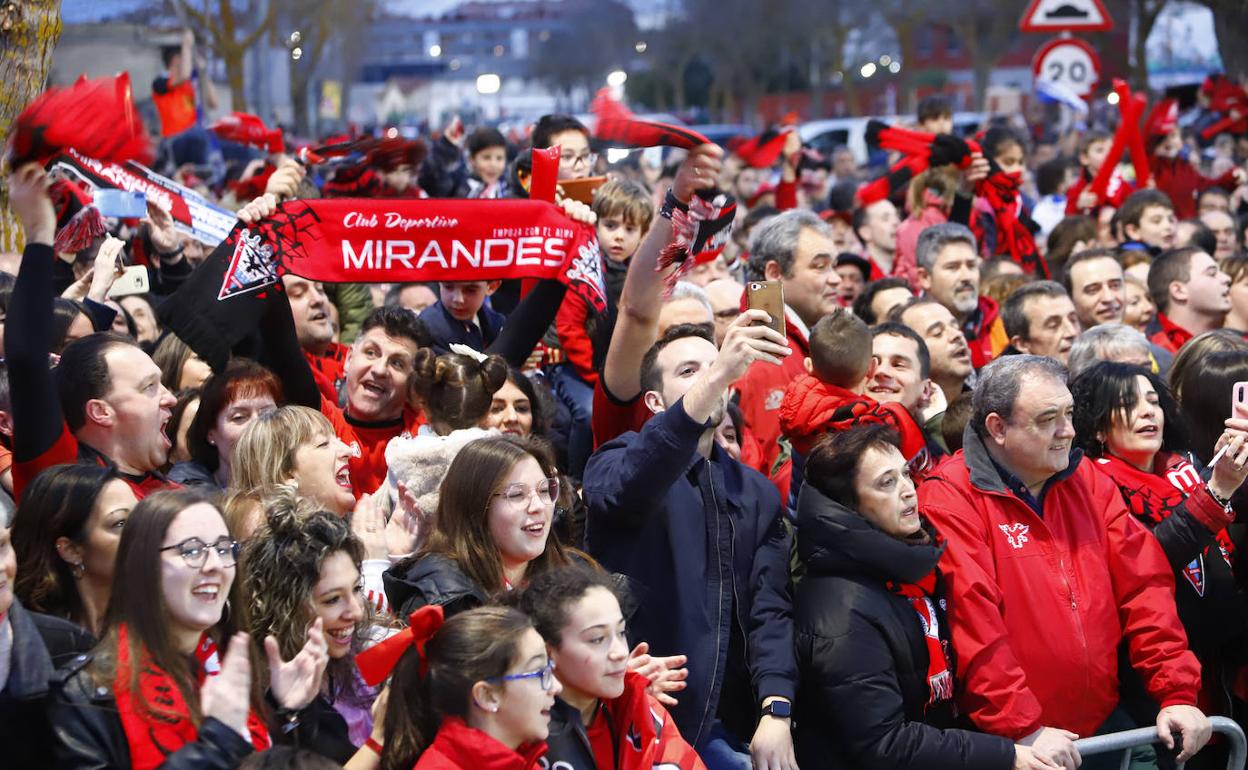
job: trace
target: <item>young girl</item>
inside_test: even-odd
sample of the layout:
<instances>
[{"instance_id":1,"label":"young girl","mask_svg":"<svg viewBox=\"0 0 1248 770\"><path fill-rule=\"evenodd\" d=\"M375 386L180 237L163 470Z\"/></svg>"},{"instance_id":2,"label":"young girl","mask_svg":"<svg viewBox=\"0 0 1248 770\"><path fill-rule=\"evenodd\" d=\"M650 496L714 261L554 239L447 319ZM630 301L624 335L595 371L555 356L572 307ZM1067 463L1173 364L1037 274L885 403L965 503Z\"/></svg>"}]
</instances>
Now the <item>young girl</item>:
<instances>
[{"instance_id":1,"label":"young girl","mask_svg":"<svg viewBox=\"0 0 1248 770\"><path fill-rule=\"evenodd\" d=\"M442 623L441 607L426 607L411 616L409 628L358 657L366 681L376 684L393 671L384 722L383 743L369 745L381 755L382 770L478 770L530 770L545 751L551 713L561 689L543 641L528 617L514 608L486 607L463 612Z\"/></svg>"},{"instance_id":2,"label":"young girl","mask_svg":"<svg viewBox=\"0 0 1248 770\"><path fill-rule=\"evenodd\" d=\"M217 644L227 636L227 599L235 577L238 545L231 538L218 508L192 492L178 490L153 493L136 506L128 517L118 551L114 589L106 615L104 637L93 653L63 670L48 714L57 738L51 767L70 769L235 768L247 754L271 746L270 729L249 701L251 675L246 634L235 634L222 661ZM268 684L278 707L290 714L300 711L315 698L328 657L320 620L309 629L307 641L290 662L283 662L274 639L264 640L270 673Z\"/></svg>"},{"instance_id":3,"label":"young girl","mask_svg":"<svg viewBox=\"0 0 1248 770\"><path fill-rule=\"evenodd\" d=\"M462 447L451 463L441 487L435 516L436 528L418 554L395 565L385 574L386 596L401 618L427 604L442 605L448 615L483 604L491 595L522 585L538 573L569 564L568 553L550 533L560 489L557 471L547 451L538 443L506 436L478 439Z\"/></svg>"},{"instance_id":4,"label":"young girl","mask_svg":"<svg viewBox=\"0 0 1248 770\"><path fill-rule=\"evenodd\" d=\"M704 770L705 765L680 733L670 715L648 689L650 682L646 677L629 670L625 622L616 588L608 574L585 567L571 567L550 571L534 578L519 599L519 605L529 616L546 643L562 689L552 711L547 762L571 770L619 770L660 766L690 770Z\"/></svg>"}]
</instances>

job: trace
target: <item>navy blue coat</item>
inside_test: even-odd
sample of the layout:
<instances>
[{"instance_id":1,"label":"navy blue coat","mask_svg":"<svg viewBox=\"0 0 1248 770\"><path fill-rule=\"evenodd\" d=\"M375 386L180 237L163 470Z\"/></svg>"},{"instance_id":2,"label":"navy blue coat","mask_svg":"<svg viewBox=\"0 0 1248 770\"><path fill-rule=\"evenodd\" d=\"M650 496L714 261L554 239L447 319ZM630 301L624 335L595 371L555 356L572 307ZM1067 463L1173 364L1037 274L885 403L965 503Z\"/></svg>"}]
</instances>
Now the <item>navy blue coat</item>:
<instances>
[{"instance_id":1,"label":"navy blue coat","mask_svg":"<svg viewBox=\"0 0 1248 770\"><path fill-rule=\"evenodd\" d=\"M699 440L709 426L694 422L684 411L682 401L651 418L640 433L630 432L602 446L590 459L585 470L583 496L588 508L586 530L588 551L609 570L627 575L637 595L638 609L628 622L634 641L647 641L654 655L688 654L688 686L671 712L683 736L695 747L704 741L717 712L727 670L748 672L748 682L729 682L730 688L750 690L755 698L729 698L726 704L738 719L724 719L726 725L756 724L760 702L770 695L793 700L797 678L793 637L792 598L788 566L791 537L784 523L777 489L762 475L734 460L715 444L709 461L698 453ZM733 627L744 640L744 660L729 660L729 642ZM738 736L748 741L752 733Z\"/></svg>"},{"instance_id":2,"label":"navy blue coat","mask_svg":"<svg viewBox=\"0 0 1248 770\"><path fill-rule=\"evenodd\" d=\"M440 355L448 353L450 344L457 343L467 345L478 351L484 351L497 339L506 317L493 310L487 305L483 305L477 315L477 324L467 323L454 318L440 300L421 312L419 318L425 325L433 340L433 349Z\"/></svg>"}]
</instances>

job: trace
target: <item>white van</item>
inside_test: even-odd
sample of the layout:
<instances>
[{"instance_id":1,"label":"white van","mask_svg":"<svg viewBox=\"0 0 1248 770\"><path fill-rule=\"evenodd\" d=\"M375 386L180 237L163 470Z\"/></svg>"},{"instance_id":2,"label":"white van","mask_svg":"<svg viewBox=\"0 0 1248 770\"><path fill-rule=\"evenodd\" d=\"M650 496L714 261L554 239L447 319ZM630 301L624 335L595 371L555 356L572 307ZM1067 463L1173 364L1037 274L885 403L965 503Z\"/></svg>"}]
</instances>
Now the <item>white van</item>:
<instances>
[{"instance_id":1,"label":"white van","mask_svg":"<svg viewBox=\"0 0 1248 770\"><path fill-rule=\"evenodd\" d=\"M803 144L816 150L827 156L840 145L850 149L858 166L867 163L869 149L866 142L865 133L869 117L820 120L804 123L798 128ZM955 134L964 137L973 135L985 124L989 117L987 113L969 112L956 112L953 117ZM891 124L911 122L910 116L880 116L875 119Z\"/></svg>"}]
</instances>

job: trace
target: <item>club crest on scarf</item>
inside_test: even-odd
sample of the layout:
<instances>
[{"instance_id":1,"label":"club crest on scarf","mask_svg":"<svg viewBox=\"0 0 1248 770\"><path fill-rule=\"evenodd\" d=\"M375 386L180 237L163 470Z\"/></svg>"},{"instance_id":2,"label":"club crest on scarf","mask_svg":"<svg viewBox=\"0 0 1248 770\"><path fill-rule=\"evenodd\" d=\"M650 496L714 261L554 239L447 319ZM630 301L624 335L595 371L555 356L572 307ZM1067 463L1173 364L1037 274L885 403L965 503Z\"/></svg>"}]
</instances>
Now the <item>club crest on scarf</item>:
<instances>
[{"instance_id":1,"label":"club crest on scarf","mask_svg":"<svg viewBox=\"0 0 1248 770\"><path fill-rule=\"evenodd\" d=\"M253 234L250 229L242 229L238 231L233 255L225 273L218 300L224 300L231 297L259 290L278 283L278 276L272 247L265 243L259 234Z\"/></svg>"}]
</instances>

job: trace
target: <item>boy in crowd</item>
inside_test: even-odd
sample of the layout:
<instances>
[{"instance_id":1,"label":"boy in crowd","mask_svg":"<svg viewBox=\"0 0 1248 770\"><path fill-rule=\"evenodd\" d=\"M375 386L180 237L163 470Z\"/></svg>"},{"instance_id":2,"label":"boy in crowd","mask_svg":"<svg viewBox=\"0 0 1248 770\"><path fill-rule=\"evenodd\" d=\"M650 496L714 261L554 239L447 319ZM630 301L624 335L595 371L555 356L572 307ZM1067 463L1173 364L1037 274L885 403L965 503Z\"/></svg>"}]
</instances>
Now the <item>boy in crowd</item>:
<instances>
[{"instance_id":1,"label":"boy in crowd","mask_svg":"<svg viewBox=\"0 0 1248 770\"><path fill-rule=\"evenodd\" d=\"M506 318L486 305L486 301L498 288L501 282L497 281L444 281L439 284L439 301L422 311L419 317L432 337L432 346L439 355L448 353L450 345L456 343L467 345L478 351L484 351L497 337Z\"/></svg>"},{"instance_id":2,"label":"boy in crowd","mask_svg":"<svg viewBox=\"0 0 1248 770\"><path fill-rule=\"evenodd\" d=\"M588 303L578 294L568 292L556 316L556 327L561 353L550 357L563 359L549 368L551 381L557 395L568 408L573 422L569 434L569 470L574 477L579 477L592 448L591 420L594 388L610 334L613 316L622 290L629 263L650 226L654 210L649 194L638 183L624 180L612 180L596 191L592 208L597 217L597 237L603 257L604 279L607 291L608 309L606 314L594 314Z\"/></svg>"},{"instance_id":3,"label":"boy in crowd","mask_svg":"<svg viewBox=\"0 0 1248 770\"><path fill-rule=\"evenodd\" d=\"M1177 223L1173 206L1168 196L1157 190L1138 190L1127 197L1117 212L1119 232L1123 241L1121 248L1144 250L1155 256L1175 246Z\"/></svg>"},{"instance_id":4,"label":"boy in crowd","mask_svg":"<svg viewBox=\"0 0 1248 770\"><path fill-rule=\"evenodd\" d=\"M1131 185L1124 180L1116 168L1112 174L1106 189L1104 199L1100 199L1090 188L1092 182L1100 171L1111 148L1113 137L1107 132L1096 128L1086 132L1080 140L1078 154L1082 172L1079 178L1068 190L1066 211L1067 215L1080 214L1094 215L1103 206L1117 208L1121 207L1126 198L1132 191Z\"/></svg>"}]
</instances>

